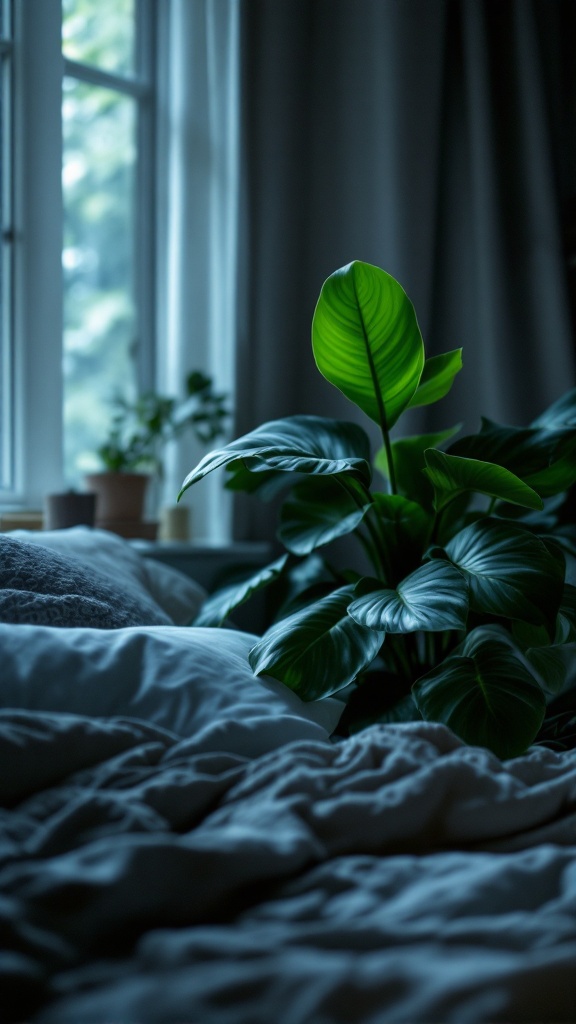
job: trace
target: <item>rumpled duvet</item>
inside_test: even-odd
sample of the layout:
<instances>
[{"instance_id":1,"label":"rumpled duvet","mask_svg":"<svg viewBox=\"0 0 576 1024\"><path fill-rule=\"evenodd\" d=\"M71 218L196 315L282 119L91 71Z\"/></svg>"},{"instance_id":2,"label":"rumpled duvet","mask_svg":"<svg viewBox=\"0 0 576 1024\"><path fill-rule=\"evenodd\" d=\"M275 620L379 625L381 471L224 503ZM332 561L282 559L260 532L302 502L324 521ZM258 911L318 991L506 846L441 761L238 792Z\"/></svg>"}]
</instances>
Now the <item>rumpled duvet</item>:
<instances>
[{"instance_id":1,"label":"rumpled duvet","mask_svg":"<svg viewBox=\"0 0 576 1024\"><path fill-rule=\"evenodd\" d=\"M576 1021L576 756L534 747L523 757L503 763L484 749L465 747L447 728L430 722L375 726L348 740L335 742L317 722L274 708L276 732L236 686L233 704L215 709L201 729L179 716L177 729L152 710L150 681L145 702L137 688L122 690L112 713L101 714L102 692L84 696L85 709L63 710L75 684L46 645L15 682L0 717L1 864L0 869L0 1002L2 1019L64 1024L160 1022L203 1024L316 1024L430 1022ZM227 655L221 631L197 631L201 641L229 660L251 641L237 634ZM144 673L142 647L128 647L135 675ZM156 660L172 635L157 628ZM158 709L175 682L166 679L158 691ZM129 630L118 631L118 644L136 643ZM22 706L14 707L17 682Z\"/></svg>"}]
</instances>

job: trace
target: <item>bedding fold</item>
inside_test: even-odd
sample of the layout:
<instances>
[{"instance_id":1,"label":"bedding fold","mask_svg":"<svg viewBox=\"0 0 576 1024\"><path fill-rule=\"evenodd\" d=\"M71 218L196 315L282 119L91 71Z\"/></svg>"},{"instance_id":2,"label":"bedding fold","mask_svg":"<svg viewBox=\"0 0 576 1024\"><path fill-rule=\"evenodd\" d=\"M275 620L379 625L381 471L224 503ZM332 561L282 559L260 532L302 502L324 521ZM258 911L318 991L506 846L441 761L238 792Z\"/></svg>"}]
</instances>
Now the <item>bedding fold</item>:
<instances>
[{"instance_id":1,"label":"bedding fold","mask_svg":"<svg viewBox=\"0 0 576 1024\"><path fill-rule=\"evenodd\" d=\"M569 1020L574 1009L573 964L576 951L576 758L537 748L504 765L485 750L464 747L446 727L427 723L375 727L341 744L303 738L247 758L243 722L238 722L239 750L229 725L226 751L200 750L168 730L125 716L109 720L5 709L0 715L0 761L13 767L4 795L0 918L20 959L4 975L23 999L17 980L35 978L26 997L39 1020L208 1021L346 1021L359 1001L363 1020L506 1020L511 1009L526 1004L525 988L539 974L555 981L554 1020ZM505 853L508 843L522 853Z\"/></svg>"}]
</instances>

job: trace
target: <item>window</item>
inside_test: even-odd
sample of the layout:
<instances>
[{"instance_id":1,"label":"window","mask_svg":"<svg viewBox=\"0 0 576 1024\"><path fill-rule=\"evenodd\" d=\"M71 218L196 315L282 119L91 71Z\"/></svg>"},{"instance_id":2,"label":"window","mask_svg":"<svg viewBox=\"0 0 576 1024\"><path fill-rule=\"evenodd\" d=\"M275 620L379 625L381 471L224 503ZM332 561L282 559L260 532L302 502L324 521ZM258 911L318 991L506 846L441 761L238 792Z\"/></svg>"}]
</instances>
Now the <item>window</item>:
<instances>
[{"instance_id":1,"label":"window","mask_svg":"<svg viewBox=\"0 0 576 1024\"><path fill-rule=\"evenodd\" d=\"M106 435L114 392L156 389L163 394L179 396L187 373L200 369L212 377L218 390L233 395L237 321L236 288L239 187L239 10L235 0L204 4L192 0L0 0L1 113L0 118L3 261L0 272L0 513L42 509L46 495L83 484L83 474L95 468L95 452ZM217 540L229 536L229 507L218 480L210 481L193 497L196 536ZM173 503L184 476L204 452L186 440L167 447L163 476L152 499L156 505Z\"/></svg>"},{"instance_id":2,"label":"window","mask_svg":"<svg viewBox=\"0 0 576 1024\"><path fill-rule=\"evenodd\" d=\"M83 473L94 468L94 451L104 439L109 419L109 404L115 392L129 394L152 386L154 373L155 166L154 125L155 99L154 60L155 22L163 8L154 0L0 0L0 194L1 198L0 327L0 507L41 508L46 493L81 484Z\"/></svg>"},{"instance_id":3,"label":"window","mask_svg":"<svg viewBox=\"0 0 576 1024\"><path fill-rule=\"evenodd\" d=\"M13 251L12 204L12 67L11 6L8 0L0 2L0 228L1 242L0 265L0 490L10 488L13 478L12 447L12 353L11 346L12 324L12 255Z\"/></svg>"},{"instance_id":4,"label":"window","mask_svg":"<svg viewBox=\"0 0 576 1024\"><path fill-rule=\"evenodd\" d=\"M63 202L63 365L64 471L67 484L79 484L84 474L98 469L96 449L103 442L111 398L116 392L132 399L142 383L152 341L150 335L151 309L143 310L144 298L152 295L151 260L139 260L138 254L152 250L151 160L152 156L152 81L146 6L141 0L63 0L62 34L64 65L62 108L63 148L62 184ZM146 203L140 200L145 187Z\"/></svg>"}]
</instances>

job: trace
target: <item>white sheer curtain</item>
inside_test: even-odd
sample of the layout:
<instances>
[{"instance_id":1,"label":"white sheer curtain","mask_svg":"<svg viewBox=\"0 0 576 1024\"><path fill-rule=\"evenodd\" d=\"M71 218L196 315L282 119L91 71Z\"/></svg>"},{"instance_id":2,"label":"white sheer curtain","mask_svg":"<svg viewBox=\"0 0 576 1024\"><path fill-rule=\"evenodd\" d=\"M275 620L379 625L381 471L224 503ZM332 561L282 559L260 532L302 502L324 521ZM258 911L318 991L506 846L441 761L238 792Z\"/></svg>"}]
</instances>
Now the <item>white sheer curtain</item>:
<instances>
[{"instance_id":1,"label":"white sheer curtain","mask_svg":"<svg viewBox=\"0 0 576 1024\"><path fill-rule=\"evenodd\" d=\"M233 394L235 371L236 269L238 189L238 6L235 0L163 0L158 138L160 158L158 305L158 344L157 385L164 394L181 394L186 373L199 368L213 377L217 389ZM191 506L194 537L216 542L229 537L230 504L219 480L208 478L182 500ZM182 480L203 454L203 449L187 435L167 453L161 502L173 505Z\"/></svg>"}]
</instances>

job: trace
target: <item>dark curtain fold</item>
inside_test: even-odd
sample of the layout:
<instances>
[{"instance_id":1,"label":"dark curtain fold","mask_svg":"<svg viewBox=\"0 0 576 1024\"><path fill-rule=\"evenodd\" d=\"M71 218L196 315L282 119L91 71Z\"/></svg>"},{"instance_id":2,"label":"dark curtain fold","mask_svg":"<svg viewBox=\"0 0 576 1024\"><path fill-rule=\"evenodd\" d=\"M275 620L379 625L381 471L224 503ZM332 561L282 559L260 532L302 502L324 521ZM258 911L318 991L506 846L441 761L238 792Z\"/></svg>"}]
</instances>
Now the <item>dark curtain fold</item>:
<instances>
[{"instance_id":1,"label":"dark curtain fold","mask_svg":"<svg viewBox=\"0 0 576 1024\"><path fill-rule=\"evenodd\" d=\"M572 190L576 194L573 152L568 141L575 77L573 51L566 38L574 28L574 6L557 0L241 0L242 101L243 105L239 341L237 363L237 434L277 416L308 412L365 422L352 406L316 372L311 350L310 325L320 286L332 271L355 258L379 265L399 279L414 302L429 354L464 346L464 368L450 396L439 406L413 413L410 429L434 429L457 422L474 431L482 414L503 422L524 424L575 381L575 358L564 256L562 214ZM236 536L246 539L272 535L274 514L254 499L237 499Z\"/></svg>"}]
</instances>

